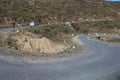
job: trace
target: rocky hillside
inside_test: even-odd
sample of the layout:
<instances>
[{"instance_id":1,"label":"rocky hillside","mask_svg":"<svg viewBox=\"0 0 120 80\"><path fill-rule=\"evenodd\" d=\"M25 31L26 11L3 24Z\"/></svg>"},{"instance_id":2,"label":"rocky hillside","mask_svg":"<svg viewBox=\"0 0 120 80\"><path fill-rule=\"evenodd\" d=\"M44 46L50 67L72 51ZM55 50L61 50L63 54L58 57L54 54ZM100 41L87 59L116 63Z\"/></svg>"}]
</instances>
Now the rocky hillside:
<instances>
[{"instance_id":1,"label":"rocky hillside","mask_svg":"<svg viewBox=\"0 0 120 80\"><path fill-rule=\"evenodd\" d=\"M28 22L34 20L38 21L42 23L59 23L69 21L74 21L79 22L83 21L87 19L92 20L107 20L116 19L120 19L120 3L113 3L107 2L100 0L0 0L0 27L5 27L10 26L11 22L14 21L20 21L25 24L28 24Z\"/></svg>"}]
</instances>

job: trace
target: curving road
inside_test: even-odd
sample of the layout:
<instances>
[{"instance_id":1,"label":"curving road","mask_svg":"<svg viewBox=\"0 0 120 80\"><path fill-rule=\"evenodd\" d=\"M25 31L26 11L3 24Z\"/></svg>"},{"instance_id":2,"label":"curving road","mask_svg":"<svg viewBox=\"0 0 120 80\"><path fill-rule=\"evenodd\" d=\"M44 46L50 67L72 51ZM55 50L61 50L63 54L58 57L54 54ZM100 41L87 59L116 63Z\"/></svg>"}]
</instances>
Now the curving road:
<instances>
[{"instance_id":1,"label":"curving road","mask_svg":"<svg viewBox=\"0 0 120 80\"><path fill-rule=\"evenodd\" d=\"M4 59L2 54L1 52L0 59L0 80L120 80L120 44L113 44L105 43L97 41L91 40L86 36L80 36L79 39L81 39L85 44L85 45L87 48L86 54L78 56L71 57L70 59L64 60L51 61L51 60L47 62L32 63L30 64L23 62L22 60L18 62L17 61L18 58L13 61L8 61ZM13 57L9 56L8 59Z\"/></svg>"}]
</instances>

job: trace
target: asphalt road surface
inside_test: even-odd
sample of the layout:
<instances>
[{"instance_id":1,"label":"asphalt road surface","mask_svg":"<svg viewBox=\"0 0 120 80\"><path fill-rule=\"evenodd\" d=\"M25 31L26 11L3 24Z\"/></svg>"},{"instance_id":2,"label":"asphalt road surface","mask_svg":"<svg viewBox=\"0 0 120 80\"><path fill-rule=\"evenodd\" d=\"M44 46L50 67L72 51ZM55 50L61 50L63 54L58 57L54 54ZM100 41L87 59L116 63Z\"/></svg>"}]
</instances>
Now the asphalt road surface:
<instances>
[{"instance_id":1,"label":"asphalt road surface","mask_svg":"<svg viewBox=\"0 0 120 80\"><path fill-rule=\"evenodd\" d=\"M8 60L13 58L12 56L3 56L1 52L0 59L0 80L120 80L120 44L114 44L106 43L98 41L91 40L86 36L80 36L79 39L80 39L84 42L87 49L86 50L85 54L79 56L79 55L72 57L68 59L52 61L52 60L45 62L29 63L25 63L21 58L21 61L17 61L18 58L16 58L11 61ZM6 57L6 59L2 59L5 58Z\"/></svg>"},{"instance_id":2,"label":"asphalt road surface","mask_svg":"<svg viewBox=\"0 0 120 80\"><path fill-rule=\"evenodd\" d=\"M7 32L13 30L17 30L17 27L13 28L11 27L7 27L9 28L0 28L0 32ZM29 27L27 26L23 26L19 28L21 28L21 29Z\"/></svg>"},{"instance_id":3,"label":"asphalt road surface","mask_svg":"<svg viewBox=\"0 0 120 80\"><path fill-rule=\"evenodd\" d=\"M7 32L13 30L15 30L15 28L14 28L8 27L10 28L0 28L0 32Z\"/></svg>"}]
</instances>

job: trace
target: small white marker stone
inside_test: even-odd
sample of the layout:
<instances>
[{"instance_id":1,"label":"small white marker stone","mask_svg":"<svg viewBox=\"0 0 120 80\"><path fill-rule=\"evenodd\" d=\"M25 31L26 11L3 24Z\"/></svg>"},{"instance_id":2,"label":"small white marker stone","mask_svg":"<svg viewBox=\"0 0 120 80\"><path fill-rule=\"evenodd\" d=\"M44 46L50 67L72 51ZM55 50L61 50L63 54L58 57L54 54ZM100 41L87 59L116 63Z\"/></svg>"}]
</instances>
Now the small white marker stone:
<instances>
[{"instance_id":1,"label":"small white marker stone","mask_svg":"<svg viewBox=\"0 0 120 80\"><path fill-rule=\"evenodd\" d=\"M71 47L74 49L75 49L75 46Z\"/></svg>"}]
</instances>

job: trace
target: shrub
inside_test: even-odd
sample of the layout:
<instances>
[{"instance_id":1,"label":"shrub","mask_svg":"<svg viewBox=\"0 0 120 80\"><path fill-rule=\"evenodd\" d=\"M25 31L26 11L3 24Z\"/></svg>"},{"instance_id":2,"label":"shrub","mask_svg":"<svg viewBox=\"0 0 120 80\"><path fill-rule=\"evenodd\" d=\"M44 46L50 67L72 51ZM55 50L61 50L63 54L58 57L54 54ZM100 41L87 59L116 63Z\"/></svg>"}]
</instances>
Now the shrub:
<instances>
[{"instance_id":1,"label":"shrub","mask_svg":"<svg viewBox=\"0 0 120 80\"><path fill-rule=\"evenodd\" d=\"M92 22L84 23L86 22L76 23L73 27L79 32L85 33L88 32L97 32L95 31L99 32L97 31L102 32L109 32L110 29L114 29L115 28L120 29L120 20L116 20L114 21L100 21Z\"/></svg>"},{"instance_id":2,"label":"shrub","mask_svg":"<svg viewBox=\"0 0 120 80\"><path fill-rule=\"evenodd\" d=\"M59 25L54 24L52 25L48 25L35 27L31 27L24 30L26 30L35 34L40 35L44 37L46 37L52 40L58 41L62 41L63 40L63 36L64 37L67 35L74 33L74 31L69 27L63 24L59 24Z\"/></svg>"}]
</instances>

